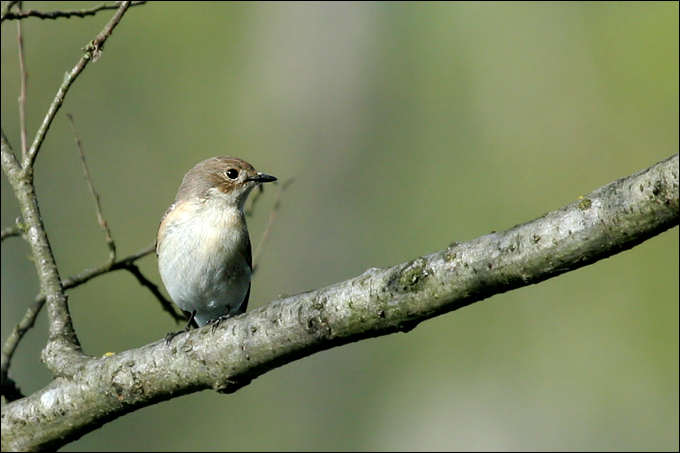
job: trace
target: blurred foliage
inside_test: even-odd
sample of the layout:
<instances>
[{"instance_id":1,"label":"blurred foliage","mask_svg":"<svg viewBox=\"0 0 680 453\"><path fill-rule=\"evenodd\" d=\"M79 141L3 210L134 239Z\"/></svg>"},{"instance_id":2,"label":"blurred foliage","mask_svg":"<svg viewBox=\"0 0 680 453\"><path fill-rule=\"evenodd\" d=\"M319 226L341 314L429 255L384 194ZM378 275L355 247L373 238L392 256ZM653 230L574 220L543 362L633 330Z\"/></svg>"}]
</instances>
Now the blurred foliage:
<instances>
[{"instance_id":1,"label":"blurred foliage","mask_svg":"<svg viewBox=\"0 0 680 453\"><path fill-rule=\"evenodd\" d=\"M73 87L38 157L36 177L42 212L61 272L65 277L105 261L107 251L83 177L65 112L73 114L121 257L152 243L161 216L172 200L184 173L199 160L216 155L236 155L282 180L294 177L253 284L252 309L277 297L320 287L358 275L367 268L393 265L467 239L533 219L611 181L645 168L678 151L678 2L430 3L426 2L334 3L151 2L129 10L96 64L91 65ZM678 232L677 228L622 254L542 284L499 296L423 324L412 332L363 342L316 355L271 372L232 396L204 392L150 407L120 419L68 446L65 451L180 450L678 450ZM93 355L139 347L177 327L130 275L116 272L70 292L70 305L85 352ZM29 81L27 115L29 137L35 132L61 80L112 13L107 11L93 18L50 21L23 21ZM2 245L2 340L38 291L26 244L15 238ZM2 24L2 126L15 149L19 149L16 23ZM44 314L17 353L11 373L27 393L43 387L51 377L37 360L46 336ZM268 187L249 223L254 244L262 234L277 187ZM11 224L19 213L10 187L2 177L2 228ZM97 2L24 2L24 7L45 10L90 6ZM145 273L160 284L154 256L140 262Z\"/></svg>"}]
</instances>

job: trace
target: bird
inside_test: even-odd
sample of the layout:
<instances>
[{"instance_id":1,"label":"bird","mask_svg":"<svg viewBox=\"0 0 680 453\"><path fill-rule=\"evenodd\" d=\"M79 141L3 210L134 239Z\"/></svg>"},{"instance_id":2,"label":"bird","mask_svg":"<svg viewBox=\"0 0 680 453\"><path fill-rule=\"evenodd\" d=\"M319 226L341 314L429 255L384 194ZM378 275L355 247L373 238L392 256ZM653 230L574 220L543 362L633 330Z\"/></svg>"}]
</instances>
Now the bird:
<instances>
[{"instance_id":1,"label":"bird","mask_svg":"<svg viewBox=\"0 0 680 453\"><path fill-rule=\"evenodd\" d=\"M187 316L189 320L185 329L167 334L166 343L170 343L174 337L189 330L194 323L199 327L212 323L214 328L220 321L246 312L250 294L252 270L252 258L251 245L244 212L244 206L248 196L253 189L261 184L276 181L276 177L256 171L254 167L243 159L235 157L218 156L207 159L195 165L184 177L174 201L161 220L156 239L156 251L160 276L171 299Z\"/></svg>"}]
</instances>

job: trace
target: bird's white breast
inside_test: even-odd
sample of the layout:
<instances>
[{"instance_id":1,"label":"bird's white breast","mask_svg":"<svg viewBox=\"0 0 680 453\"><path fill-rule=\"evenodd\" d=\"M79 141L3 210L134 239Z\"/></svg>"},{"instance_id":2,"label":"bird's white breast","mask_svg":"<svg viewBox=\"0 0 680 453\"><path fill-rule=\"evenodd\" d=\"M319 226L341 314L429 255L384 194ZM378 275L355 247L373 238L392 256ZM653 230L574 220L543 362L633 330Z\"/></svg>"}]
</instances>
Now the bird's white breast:
<instances>
[{"instance_id":1,"label":"bird's white breast","mask_svg":"<svg viewBox=\"0 0 680 453\"><path fill-rule=\"evenodd\" d=\"M251 273L250 256L243 248L249 246L247 229L242 211L236 208L215 203L209 200L193 203L184 203L174 208L180 210L166 223L164 236L159 246L159 268L162 279L171 297L179 307L188 312L196 311L196 319L199 325L204 325L209 321L230 313L237 313L249 289Z\"/></svg>"}]
</instances>

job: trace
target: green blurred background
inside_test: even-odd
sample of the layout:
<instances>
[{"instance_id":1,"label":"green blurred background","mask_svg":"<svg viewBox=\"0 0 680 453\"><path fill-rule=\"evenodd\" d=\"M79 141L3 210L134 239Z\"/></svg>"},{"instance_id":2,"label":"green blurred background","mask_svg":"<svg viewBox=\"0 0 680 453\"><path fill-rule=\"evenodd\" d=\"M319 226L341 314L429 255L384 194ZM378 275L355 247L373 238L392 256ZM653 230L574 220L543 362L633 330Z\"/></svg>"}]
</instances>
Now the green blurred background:
<instances>
[{"instance_id":1,"label":"green blurred background","mask_svg":"<svg viewBox=\"0 0 680 453\"><path fill-rule=\"evenodd\" d=\"M107 252L64 112L74 114L95 185L122 258L152 243L161 216L172 201L184 173L199 161L214 155L237 155L284 181L294 176L252 286L251 308L260 307L278 296L315 289L356 276L369 267L388 267L442 249L453 241L462 241L531 220L613 180L637 172L678 151L678 3L328 3L152 2L129 10L98 60L76 81L36 161L36 184L48 233L63 277L105 262ZM491 299L421 324L413 332L364 341L315 355L270 372L232 396L205 391L131 413L68 446L63 451L179 450L678 450L678 228L629 251L567 275ZM117 272L70 291L70 308L85 352L94 355L140 347L178 328L130 274ZM88 19L25 20L24 31L29 80L27 117L32 136L64 76L113 13L105 12ZM25 242L14 238L2 244L2 341L38 292L35 274ZM16 22L2 24L2 127L17 151L19 147ZM43 387L51 378L38 358L46 337L45 313L17 352L11 372L26 393ZM268 186L249 224L254 244L261 238L278 187ZM5 176L2 180L2 228L12 224L19 212ZM46 10L91 6L98 2L25 2L25 7ZM160 284L154 256L139 262L147 276Z\"/></svg>"}]
</instances>

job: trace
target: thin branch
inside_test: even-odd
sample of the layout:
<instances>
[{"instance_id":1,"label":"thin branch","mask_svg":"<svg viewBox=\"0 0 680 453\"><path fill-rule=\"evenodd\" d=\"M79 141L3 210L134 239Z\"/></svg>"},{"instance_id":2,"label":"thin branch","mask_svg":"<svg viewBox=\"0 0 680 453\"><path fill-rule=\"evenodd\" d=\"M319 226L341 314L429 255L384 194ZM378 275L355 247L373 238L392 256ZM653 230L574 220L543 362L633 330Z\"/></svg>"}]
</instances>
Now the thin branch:
<instances>
[{"instance_id":1,"label":"thin branch","mask_svg":"<svg viewBox=\"0 0 680 453\"><path fill-rule=\"evenodd\" d=\"M78 149L85 176L92 196L95 202L97 214L98 222L104 233L109 250L109 263L110 265L114 263L116 258L116 247L115 242L112 237L110 229L103 215L100 199L99 195L94 188L80 138L79 138L74 121L73 116L67 113L66 115L70 121L76 145Z\"/></svg>"},{"instance_id":2,"label":"thin branch","mask_svg":"<svg viewBox=\"0 0 680 453\"><path fill-rule=\"evenodd\" d=\"M2 130L1 143L1 149L2 167L16 195L26 227L26 235L33 255L41 290L45 294L50 318L50 339L46 348L42 353L48 357L42 357L49 366L58 356L69 357L75 361L83 357L81 348L71 322L71 318L68 310L67 299L62 286L59 274L41 216L32 176L32 167L21 169L7 138ZM71 368L75 362L70 362Z\"/></svg>"},{"instance_id":3,"label":"thin branch","mask_svg":"<svg viewBox=\"0 0 680 453\"><path fill-rule=\"evenodd\" d=\"M25 397L16 383L13 379L8 377L2 380L2 401L3 405L8 402L14 401Z\"/></svg>"},{"instance_id":4,"label":"thin branch","mask_svg":"<svg viewBox=\"0 0 680 453\"><path fill-rule=\"evenodd\" d=\"M18 101L19 105L20 132L21 138L21 147L22 159L26 159L27 147L27 134L25 118L26 116L26 94L28 74L26 69L22 28L22 24L19 20L17 23L17 36L19 57L20 75L20 93ZM19 1L18 4L19 12L21 12L23 2Z\"/></svg>"},{"instance_id":5,"label":"thin branch","mask_svg":"<svg viewBox=\"0 0 680 453\"><path fill-rule=\"evenodd\" d=\"M2 6L0 10L0 21L4 21L13 6L20 2L18 1L20 0L11 0L6 2L2 5Z\"/></svg>"},{"instance_id":6,"label":"thin branch","mask_svg":"<svg viewBox=\"0 0 680 453\"><path fill-rule=\"evenodd\" d=\"M99 267L90 269L68 278L63 281L63 285L65 289L70 289L83 284L92 279L110 272L121 270L127 270L135 276L141 285L145 287L156 297L164 311L168 312L175 322L181 322L186 320L184 315L176 311L172 302L163 296L157 285L145 277L134 263L138 260L146 256L155 252L155 243L138 252L127 257L117 261L110 265L108 263Z\"/></svg>"},{"instance_id":7,"label":"thin branch","mask_svg":"<svg viewBox=\"0 0 680 453\"><path fill-rule=\"evenodd\" d=\"M0 131L0 157L3 170L6 174L9 180L17 179L22 176L21 166L15 155L9 142L5 134L4 129Z\"/></svg>"},{"instance_id":8,"label":"thin branch","mask_svg":"<svg viewBox=\"0 0 680 453\"><path fill-rule=\"evenodd\" d=\"M3 169L16 194L26 228L26 236L31 247L36 266L41 289L45 297L32 305L3 347L2 356L2 382L6 382L8 369L13 354L19 342L25 333L33 324L44 303L47 302L50 321L49 327L50 337L42 357L48 368L56 374L64 376L76 372L77 364L82 363L84 356L72 325L67 303L67 299L42 220L33 182L33 166L41 145L50 126L66 95L71 84L82 71L90 59L94 60L100 56L104 43L129 7L131 2L123 2L114 16L107 24L99 35L87 46L86 52L74 69L67 75L40 128L30 149L22 152L22 166L18 161L3 130L1 136L1 149L0 154ZM23 58L23 38L19 27L19 47L22 75L26 74ZM25 83L23 83L20 109L23 114L25 99ZM14 5L8 3L7 10ZM22 123L22 132L26 128Z\"/></svg>"},{"instance_id":9,"label":"thin branch","mask_svg":"<svg viewBox=\"0 0 680 453\"><path fill-rule=\"evenodd\" d=\"M18 225L14 225L14 226L7 227L3 229L2 230L0 236L0 241L4 241L6 238L18 236L22 235L24 231Z\"/></svg>"},{"instance_id":10,"label":"thin branch","mask_svg":"<svg viewBox=\"0 0 680 453\"><path fill-rule=\"evenodd\" d=\"M134 254L119 260L111 264L107 263L97 267L89 269L63 280L63 285L65 289L70 289L81 285L94 278L109 272L117 270L126 269L128 265L150 254L155 251L155 246L151 245Z\"/></svg>"},{"instance_id":11,"label":"thin branch","mask_svg":"<svg viewBox=\"0 0 680 453\"><path fill-rule=\"evenodd\" d=\"M121 2L121 3L116 13L106 25L96 38L86 46L85 53L73 69L65 74L64 80L51 104L45 117L36 135L32 145L28 152L27 158L23 160L23 166L26 171L33 171L28 169L33 167L34 162L51 124L62 105L70 87L85 68L90 61L95 61L100 57L105 42L112 33L129 7L131 2Z\"/></svg>"},{"instance_id":12,"label":"thin branch","mask_svg":"<svg viewBox=\"0 0 680 453\"><path fill-rule=\"evenodd\" d=\"M105 264L101 266L84 271L63 281L63 285L65 289L70 289L83 284L90 280L106 273L121 270L127 270L135 276L141 285L147 288L157 299L161 305L162 309L170 314L173 319L177 322L185 321L184 315L175 311L173 303L164 297L157 285L145 277L134 263L138 260L154 252L155 250L155 243L136 253L111 264Z\"/></svg>"},{"instance_id":13,"label":"thin branch","mask_svg":"<svg viewBox=\"0 0 680 453\"><path fill-rule=\"evenodd\" d=\"M3 346L1 354L1 372L3 387L5 381L8 377L9 369L12 358L19 344L27 331L33 327L38 316L45 302L44 295L29 306L21 321L15 325Z\"/></svg>"},{"instance_id":14,"label":"thin branch","mask_svg":"<svg viewBox=\"0 0 680 453\"><path fill-rule=\"evenodd\" d=\"M89 16L93 16L100 11L118 9L120 1L115 4L101 4L90 9L74 10L46 12L43 12L35 10L30 10L14 12L9 11L12 5L6 11L3 11L2 20L19 20L31 17L36 17L44 20L47 19L55 20L59 18L65 18L78 17L83 18ZM130 6L133 7L146 3L146 1L133 1ZM17 2L9 2L13 4Z\"/></svg>"},{"instance_id":15,"label":"thin branch","mask_svg":"<svg viewBox=\"0 0 680 453\"><path fill-rule=\"evenodd\" d=\"M31 147L22 162L21 169L3 131L2 138L2 166L13 188L20 206L23 219L27 226L27 237L32 250L40 284L41 291L45 294L49 318L49 340L42 354L43 361L52 372L61 376L77 372L77 365L82 363L84 356L74 329L68 307L67 299L42 220L33 182L33 167L38 153L53 120L62 104L71 85L91 60L95 61L101 55L104 43L130 6L128 2L122 2L116 13L88 46L84 55L72 71L67 74L38 131Z\"/></svg>"},{"instance_id":16,"label":"thin branch","mask_svg":"<svg viewBox=\"0 0 680 453\"><path fill-rule=\"evenodd\" d=\"M62 285L65 290L71 289L83 284L90 280L107 273L119 270L127 270L133 274L143 286L147 287L159 301L163 309L169 313L176 322L181 322L186 319L182 314L175 311L172 302L166 299L155 284L144 277L142 273L134 263L138 260L154 252L156 245L151 245L136 253L113 263L109 263L87 270L63 280ZM45 296L41 293L27 310L22 319L13 329L2 347L0 369L3 382L7 377L12 357L15 351L26 332L33 326L37 317L44 305L46 300Z\"/></svg>"},{"instance_id":17,"label":"thin branch","mask_svg":"<svg viewBox=\"0 0 680 453\"><path fill-rule=\"evenodd\" d=\"M178 314L174 307L173 303L165 298L158 288L158 286L144 276L136 265L129 263L125 267L125 269L132 273L136 277L140 284L148 288L159 301L163 310L167 312L177 323L186 322L186 317L182 314Z\"/></svg>"},{"instance_id":18,"label":"thin branch","mask_svg":"<svg viewBox=\"0 0 680 453\"><path fill-rule=\"evenodd\" d=\"M262 195L264 191L264 185L259 185L254 193L250 197L250 204L249 202L250 207L244 210L244 215L247 217L251 217L254 215L255 207L257 203ZM273 184L277 184L275 181Z\"/></svg>"},{"instance_id":19,"label":"thin branch","mask_svg":"<svg viewBox=\"0 0 680 453\"><path fill-rule=\"evenodd\" d=\"M270 214L267 226L253 256L253 274L257 269L261 253L263 251L272 230L273 225L281 205L281 197L284 191L294 182L294 178L288 178L281 186L275 198L274 205Z\"/></svg>"}]
</instances>

